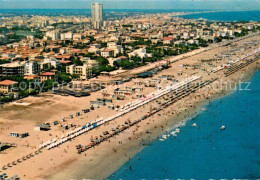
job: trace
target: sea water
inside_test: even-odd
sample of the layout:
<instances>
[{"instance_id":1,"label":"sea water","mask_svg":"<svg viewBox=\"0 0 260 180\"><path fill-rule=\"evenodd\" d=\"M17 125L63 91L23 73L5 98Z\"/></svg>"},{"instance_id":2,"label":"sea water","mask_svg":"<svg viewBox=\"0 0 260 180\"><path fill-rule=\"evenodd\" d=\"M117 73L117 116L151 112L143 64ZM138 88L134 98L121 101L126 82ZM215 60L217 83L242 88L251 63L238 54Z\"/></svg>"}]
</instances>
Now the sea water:
<instances>
[{"instance_id":1,"label":"sea water","mask_svg":"<svg viewBox=\"0 0 260 180\"><path fill-rule=\"evenodd\" d=\"M191 14L179 16L188 19L197 19L201 18L209 20L220 21L260 21L260 11L229 11L225 12L215 12L205 13Z\"/></svg>"},{"instance_id":2,"label":"sea water","mask_svg":"<svg viewBox=\"0 0 260 180\"><path fill-rule=\"evenodd\" d=\"M182 178L189 179L193 178L202 179L238 178L242 179L249 178L260 178L260 86L260 70L251 78L250 83L249 90L237 90L226 96L216 100L206 105L198 116L188 121L185 126L180 128L180 132L177 137L171 136L167 139L163 141L156 140L135 156L112 175L108 179L169 179ZM226 126L225 130L220 130L221 126ZM193 123L197 123L196 127L192 126Z\"/></svg>"}]
</instances>

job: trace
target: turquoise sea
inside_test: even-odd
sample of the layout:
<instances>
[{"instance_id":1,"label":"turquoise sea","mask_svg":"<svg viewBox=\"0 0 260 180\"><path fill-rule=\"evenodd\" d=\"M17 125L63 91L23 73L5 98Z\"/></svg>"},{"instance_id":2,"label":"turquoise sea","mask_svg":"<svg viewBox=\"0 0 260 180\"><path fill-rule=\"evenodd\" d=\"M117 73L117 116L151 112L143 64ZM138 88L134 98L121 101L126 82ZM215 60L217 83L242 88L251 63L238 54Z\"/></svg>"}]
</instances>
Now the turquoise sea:
<instances>
[{"instance_id":1,"label":"turquoise sea","mask_svg":"<svg viewBox=\"0 0 260 180\"><path fill-rule=\"evenodd\" d=\"M222 178L229 179L237 178L242 179L250 178L251 179L260 178L260 86L260 70L252 78L248 91L237 90L226 96L216 100L206 105L197 116L187 122L185 126L181 128L179 135L177 137L171 136L165 141L156 140L139 153L112 175L108 179L175 179L179 178L184 179L190 179L194 178L199 179L218 179ZM227 128L224 130L219 130L223 124ZM197 128L191 125L196 122ZM242 90L247 85L244 84Z\"/></svg>"},{"instance_id":2,"label":"turquoise sea","mask_svg":"<svg viewBox=\"0 0 260 180\"><path fill-rule=\"evenodd\" d=\"M216 21L253 21L260 21L260 11L228 11L226 12L218 12L206 13L192 14L180 16L181 17L188 19L197 19L201 18Z\"/></svg>"}]
</instances>

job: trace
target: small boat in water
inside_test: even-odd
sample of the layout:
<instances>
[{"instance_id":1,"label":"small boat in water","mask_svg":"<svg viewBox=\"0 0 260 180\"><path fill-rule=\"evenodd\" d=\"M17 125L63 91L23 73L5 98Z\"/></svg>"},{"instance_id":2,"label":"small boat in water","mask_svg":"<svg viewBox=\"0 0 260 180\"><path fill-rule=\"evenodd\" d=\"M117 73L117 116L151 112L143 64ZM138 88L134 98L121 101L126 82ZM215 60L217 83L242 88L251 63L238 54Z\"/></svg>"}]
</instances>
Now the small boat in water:
<instances>
[{"instance_id":1,"label":"small boat in water","mask_svg":"<svg viewBox=\"0 0 260 180\"><path fill-rule=\"evenodd\" d=\"M164 139L159 139L160 141L164 141Z\"/></svg>"},{"instance_id":2,"label":"small boat in water","mask_svg":"<svg viewBox=\"0 0 260 180\"><path fill-rule=\"evenodd\" d=\"M220 130L225 130L225 126L221 126Z\"/></svg>"},{"instance_id":3,"label":"small boat in water","mask_svg":"<svg viewBox=\"0 0 260 180\"><path fill-rule=\"evenodd\" d=\"M170 133L170 134L174 136L176 132L174 131Z\"/></svg>"},{"instance_id":4,"label":"small boat in water","mask_svg":"<svg viewBox=\"0 0 260 180\"><path fill-rule=\"evenodd\" d=\"M195 123L193 123L192 126L195 127L198 125Z\"/></svg>"},{"instance_id":5,"label":"small boat in water","mask_svg":"<svg viewBox=\"0 0 260 180\"><path fill-rule=\"evenodd\" d=\"M164 139L167 139L167 135L162 135L163 140Z\"/></svg>"},{"instance_id":6,"label":"small boat in water","mask_svg":"<svg viewBox=\"0 0 260 180\"><path fill-rule=\"evenodd\" d=\"M203 112L204 111L208 110L206 108L202 108Z\"/></svg>"},{"instance_id":7,"label":"small boat in water","mask_svg":"<svg viewBox=\"0 0 260 180\"><path fill-rule=\"evenodd\" d=\"M180 129L178 128L174 131L177 133L181 132L180 131Z\"/></svg>"}]
</instances>

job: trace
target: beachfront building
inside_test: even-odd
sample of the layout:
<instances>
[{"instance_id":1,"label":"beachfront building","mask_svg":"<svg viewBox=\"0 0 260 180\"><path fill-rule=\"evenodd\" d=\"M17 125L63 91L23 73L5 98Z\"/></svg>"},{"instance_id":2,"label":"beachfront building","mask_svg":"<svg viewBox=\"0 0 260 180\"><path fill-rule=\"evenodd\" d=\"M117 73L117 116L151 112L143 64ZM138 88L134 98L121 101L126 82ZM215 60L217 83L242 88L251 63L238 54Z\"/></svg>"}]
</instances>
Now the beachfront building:
<instances>
[{"instance_id":1,"label":"beachfront building","mask_svg":"<svg viewBox=\"0 0 260 180\"><path fill-rule=\"evenodd\" d=\"M8 94L12 92L13 92L13 90L14 86L18 84L17 82L9 80L3 80L5 81L1 81L0 84L0 93L3 94Z\"/></svg>"},{"instance_id":2,"label":"beachfront building","mask_svg":"<svg viewBox=\"0 0 260 180\"><path fill-rule=\"evenodd\" d=\"M43 82L49 80L55 81L56 79L56 74L53 72L45 72L41 74L40 75L40 82Z\"/></svg>"},{"instance_id":3,"label":"beachfront building","mask_svg":"<svg viewBox=\"0 0 260 180\"><path fill-rule=\"evenodd\" d=\"M92 77L92 67L94 66L91 66L86 63L84 63L83 66L81 66L71 65L66 67L66 73L73 75L75 75L79 77L81 79L86 79L90 77Z\"/></svg>"}]
</instances>

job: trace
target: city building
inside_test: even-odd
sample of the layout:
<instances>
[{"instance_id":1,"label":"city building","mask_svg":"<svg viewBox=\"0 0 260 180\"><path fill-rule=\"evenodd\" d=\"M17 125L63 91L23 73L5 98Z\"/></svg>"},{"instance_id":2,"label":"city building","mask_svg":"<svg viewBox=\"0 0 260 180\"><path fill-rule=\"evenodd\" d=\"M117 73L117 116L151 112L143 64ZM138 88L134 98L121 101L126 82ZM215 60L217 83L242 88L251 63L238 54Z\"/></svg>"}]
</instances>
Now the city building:
<instances>
[{"instance_id":1,"label":"city building","mask_svg":"<svg viewBox=\"0 0 260 180\"><path fill-rule=\"evenodd\" d=\"M0 66L0 76L23 76L25 71L25 65L24 67L25 62L12 62L14 63L9 63L1 65Z\"/></svg>"},{"instance_id":2,"label":"city building","mask_svg":"<svg viewBox=\"0 0 260 180\"><path fill-rule=\"evenodd\" d=\"M60 38L60 33L56 30L52 31L50 31L46 32L46 35L44 36L48 39L47 40L51 39L49 40L59 40Z\"/></svg>"},{"instance_id":3,"label":"city building","mask_svg":"<svg viewBox=\"0 0 260 180\"><path fill-rule=\"evenodd\" d=\"M92 11L91 13L92 15L92 20L93 28L96 29L100 29L102 25L103 19L103 4L99 3L92 3L92 9L91 7Z\"/></svg>"},{"instance_id":4,"label":"city building","mask_svg":"<svg viewBox=\"0 0 260 180\"><path fill-rule=\"evenodd\" d=\"M45 72L41 74L40 75L40 82L43 82L48 80L52 80L52 81L56 80L56 74L52 72Z\"/></svg>"},{"instance_id":5,"label":"city building","mask_svg":"<svg viewBox=\"0 0 260 180\"><path fill-rule=\"evenodd\" d=\"M151 53L147 53L146 50L146 48L141 48L137 49L132 52L128 54L130 58L133 57L137 56L138 57L143 58L148 57L152 57L152 54Z\"/></svg>"},{"instance_id":6,"label":"city building","mask_svg":"<svg viewBox=\"0 0 260 180\"><path fill-rule=\"evenodd\" d=\"M101 56L106 58L109 57L113 57L114 55L114 51L109 49L106 49L101 51Z\"/></svg>"},{"instance_id":7,"label":"city building","mask_svg":"<svg viewBox=\"0 0 260 180\"><path fill-rule=\"evenodd\" d=\"M40 71L40 64L39 66L38 62L34 61L29 61L25 63L25 74L23 75L37 75Z\"/></svg>"},{"instance_id":8,"label":"city building","mask_svg":"<svg viewBox=\"0 0 260 180\"><path fill-rule=\"evenodd\" d=\"M87 65L89 64L84 63L83 66L81 66L71 65L66 67L66 73L73 75L75 75L79 77L81 79L87 79L88 77L92 77L92 66Z\"/></svg>"},{"instance_id":9,"label":"city building","mask_svg":"<svg viewBox=\"0 0 260 180\"><path fill-rule=\"evenodd\" d=\"M58 60L55 58L47 58L43 59L40 63L40 70L48 70L52 68L56 68L58 64L59 65L60 64Z\"/></svg>"},{"instance_id":10,"label":"city building","mask_svg":"<svg viewBox=\"0 0 260 180\"><path fill-rule=\"evenodd\" d=\"M5 94L7 94L13 91L14 85L17 85L18 83L14 81L8 80L3 80L5 81L1 81L0 84L0 93Z\"/></svg>"}]
</instances>

